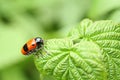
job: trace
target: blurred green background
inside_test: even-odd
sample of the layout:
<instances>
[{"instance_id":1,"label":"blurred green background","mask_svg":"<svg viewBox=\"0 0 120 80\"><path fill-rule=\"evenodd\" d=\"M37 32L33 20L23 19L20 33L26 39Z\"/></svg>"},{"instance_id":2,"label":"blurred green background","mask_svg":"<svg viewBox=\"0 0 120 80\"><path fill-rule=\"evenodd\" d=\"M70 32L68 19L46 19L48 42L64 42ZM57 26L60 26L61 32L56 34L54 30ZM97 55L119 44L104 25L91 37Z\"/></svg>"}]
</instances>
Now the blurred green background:
<instances>
[{"instance_id":1,"label":"blurred green background","mask_svg":"<svg viewBox=\"0 0 120 80\"><path fill-rule=\"evenodd\" d=\"M35 37L39 36L46 40L52 38L60 38L65 37L71 28L76 25L82 20L86 18L89 18L93 20L93 21L98 20L104 19L104 20L108 19L112 20L117 23L120 23L120 0L0 0L0 80L39 80L39 73L35 67L34 63L33 58L32 56L25 56L21 54L20 50L24 43L28 40Z\"/></svg>"}]
</instances>

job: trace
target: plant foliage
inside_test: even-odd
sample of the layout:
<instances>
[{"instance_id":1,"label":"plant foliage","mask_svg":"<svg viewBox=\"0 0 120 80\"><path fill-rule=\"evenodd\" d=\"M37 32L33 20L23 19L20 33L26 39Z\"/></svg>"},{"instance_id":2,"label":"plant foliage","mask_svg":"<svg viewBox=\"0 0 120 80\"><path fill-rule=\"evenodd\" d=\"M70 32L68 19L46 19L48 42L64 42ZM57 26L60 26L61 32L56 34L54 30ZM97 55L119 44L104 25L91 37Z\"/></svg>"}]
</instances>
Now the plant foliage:
<instances>
[{"instance_id":1,"label":"plant foliage","mask_svg":"<svg viewBox=\"0 0 120 80\"><path fill-rule=\"evenodd\" d=\"M45 51L47 51L48 54L44 54L44 55L38 58L35 58L35 63L37 67L37 68L40 72L41 78L43 80L85 80L119 80L120 78L120 34L120 26L114 23L110 20L104 20L93 22L91 20L87 19L84 19L79 25L75 27L69 32L68 37L61 39L53 39L47 40L44 47Z\"/></svg>"}]
</instances>

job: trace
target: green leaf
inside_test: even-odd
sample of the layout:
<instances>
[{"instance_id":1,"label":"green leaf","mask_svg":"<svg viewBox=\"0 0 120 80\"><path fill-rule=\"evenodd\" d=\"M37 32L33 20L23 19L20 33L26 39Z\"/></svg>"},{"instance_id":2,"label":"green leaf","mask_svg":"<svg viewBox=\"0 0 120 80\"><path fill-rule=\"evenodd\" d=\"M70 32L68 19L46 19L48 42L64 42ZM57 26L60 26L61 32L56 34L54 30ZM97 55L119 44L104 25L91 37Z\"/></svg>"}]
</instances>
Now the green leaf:
<instances>
[{"instance_id":1,"label":"green leaf","mask_svg":"<svg viewBox=\"0 0 120 80\"><path fill-rule=\"evenodd\" d=\"M44 78L49 75L55 77L55 80L83 80L87 79L91 80L95 79L99 79L103 80L106 79L106 71L104 67L103 63L101 59L102 59L102 55L100 53L99 46L98 46L92 42L86 41L82 41L79 43L74 45L71 39L50 39L52 40L48 40L46 44L45 49L49 54L49 55L42 57L38 59L36 59L36 65L38 69L41 73L42 74L44 74ZM90 46L85 46L86 44ZM87 48L90 47L92 48Z\"/></svg>"},{"instance_id":2,"label":"green leaf","mask_svg":"<svg viewBox=\"0 0 120 80\"><path fill-rule=\"evenodd\" d=\"M69 32L68 37L69 37L73 40L79 39L83 39L83 37L85 37L86 28L92 24L94 22L90 21L92 20L87 19L83 20L76 28L74 28Z\"/></svg>"},{"instance_id":3,"label":"green leaf","mask_svg":"<svg viewBox=\"0 0 120 80\"><path fill-rule=\"evenodd\" d=\"M82 21L79 26L73 28L68 35L68 38L58 39L53 39L47 40L45 44L44 49L48 54L43 54L45 55L38 57L40 58L35 58L35 63L38 70L40 71L41 77L42 80L48 80L46 79L53 80L119 80L120 78L120 68L119 70L120 64L120 38L119 40L120 34L120 26L115 24L111 21L109 20L105 20L93 22L91 20L87 19L86 19Z\"/></svg>"},{"instance_id":4,"label":"green leaf","mask_svg":"<svg viewBox=\"0 0 120 80\"><path fill-rule=\"evenodd\" d=\"M105 59L106 68L108 72L108 80L119 80L120 78L120 68L119 70L120 64L120 38L119 40L120 34L120 26L118 26L112 23L112 21L106 21L106 22L104 21L104 22L103 22L99 22L99 24L101 23L102 24L105 22L105 23L107 24L105 26L103 25L96 26L96 30L95 34L93 33L88 33L88 34L91 38L91 39L95 41L95 43L96 43L102 48L103 52L102 54L103 54L105 58L104 61ZM104 26L105 28L102 27Z\"/></svg>"},{"instance_id":5,"label":"green leaf","mask_svg":"<svg viewBox=\"0 0 120 80\"><path fill-rule=\"evenodd\" d=\"M103 52L101 53L104 57L104 63L106 66L108 77L108 79L106 80L119 80L120 78L120 68L119 70L120 64L120 26L115 24L110 20L105 20L100 21L97 21L93 23L89 26L86 29L85 34L82 39L92 40L94 43L98 45ZM80 29L77 31L83 32ZM81 26L76 27L79 28L77 27L81 28ZM80 35L78 39L81 37ZM74 35L73 33L72 35Z\"/></svg>"}]
</instances>

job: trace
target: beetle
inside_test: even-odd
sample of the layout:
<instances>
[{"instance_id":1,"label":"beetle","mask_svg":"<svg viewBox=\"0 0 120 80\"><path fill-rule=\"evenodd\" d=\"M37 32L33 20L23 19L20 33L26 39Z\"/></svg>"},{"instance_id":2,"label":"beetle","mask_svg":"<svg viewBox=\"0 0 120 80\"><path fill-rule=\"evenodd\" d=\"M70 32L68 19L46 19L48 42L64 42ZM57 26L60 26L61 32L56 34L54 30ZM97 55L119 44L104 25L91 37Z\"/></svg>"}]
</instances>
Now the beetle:
<instances>
[{"instance_id":1,"label":"beetle","mask_svg":"<svg viewBox=\"0 0 120 80\"><path fill-rule=\"evenodd\" d=\"M34 52L35 52L43 47L44 43L43 39L41 37L37 37L32 39L31 39L26 43L24 45L21 50L21 53L24 55L28 55L33 53Z\"/></svg>"}]
</instances>

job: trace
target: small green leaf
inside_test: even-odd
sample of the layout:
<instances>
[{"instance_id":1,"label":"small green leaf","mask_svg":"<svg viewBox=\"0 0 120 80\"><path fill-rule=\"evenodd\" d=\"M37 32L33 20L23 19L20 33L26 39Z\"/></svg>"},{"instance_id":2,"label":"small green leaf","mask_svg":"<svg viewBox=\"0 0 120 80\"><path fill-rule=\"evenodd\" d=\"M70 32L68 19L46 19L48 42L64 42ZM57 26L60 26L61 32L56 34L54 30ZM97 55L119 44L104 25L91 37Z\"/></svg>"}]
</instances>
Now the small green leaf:
<instances>
[{"instance_id":1,"label":"small green leaf","mask_svg":"<svg viewBox=\"0 0 120 80\"><path fill-rule=\"evenodd\" d=\"M85 36L86 28L90 26L93 22L91 20L87 19L86 19L82 21L78 26L73 28L69 33L68 35L72 40L79 39L83 39Z\"/></svg>"}]
</instances>

